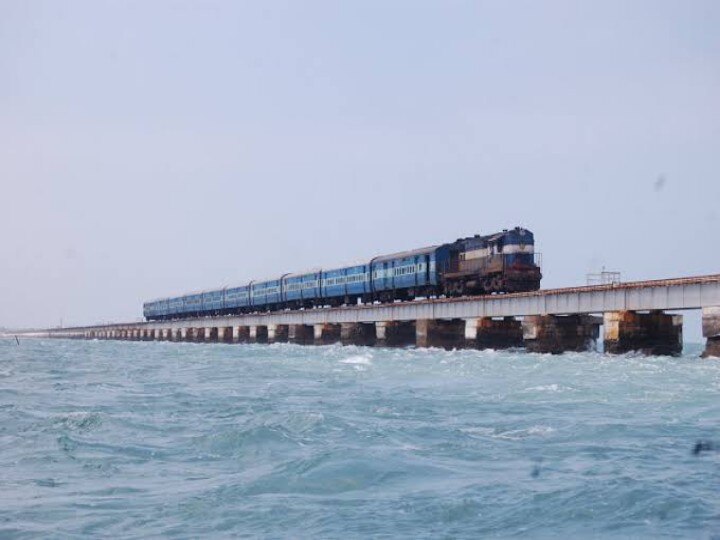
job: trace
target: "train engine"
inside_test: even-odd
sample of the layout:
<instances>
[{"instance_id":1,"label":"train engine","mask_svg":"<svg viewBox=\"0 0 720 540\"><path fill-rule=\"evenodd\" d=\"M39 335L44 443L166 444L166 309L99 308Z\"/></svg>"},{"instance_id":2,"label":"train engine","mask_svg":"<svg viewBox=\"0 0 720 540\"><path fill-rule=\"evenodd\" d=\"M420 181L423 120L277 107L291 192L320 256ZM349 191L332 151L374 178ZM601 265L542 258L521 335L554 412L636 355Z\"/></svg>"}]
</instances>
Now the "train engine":
<instances>
[{"instance_id":1,"label":"train engine","mask_svg":"<svg viewBox=\"0 0 720 540\"><path fill-rule=\"evenodd\" d=\"M532 231L517 227L516 228L487 236L476 236L460 239L449 245L449 257L441 274L442 291L449 296L461 296L466 295L532 291L540 289L541 271L535 261L534 238Z\"/></svg>"}]
</instances>

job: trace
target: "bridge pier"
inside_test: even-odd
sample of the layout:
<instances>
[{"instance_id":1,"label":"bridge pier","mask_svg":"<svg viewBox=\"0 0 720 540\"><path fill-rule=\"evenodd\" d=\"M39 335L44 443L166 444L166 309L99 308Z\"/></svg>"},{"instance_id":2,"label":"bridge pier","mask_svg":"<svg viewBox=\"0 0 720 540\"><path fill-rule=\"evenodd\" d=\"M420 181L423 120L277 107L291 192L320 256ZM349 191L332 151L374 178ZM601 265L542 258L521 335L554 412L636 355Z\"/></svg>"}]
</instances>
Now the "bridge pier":
<instances>
[{"instance_id":1,"label":"bridge pier","mask_svg":"<svg viewBox=\"0 0 720 540\"><path fill-rule=\"evenodd\" d=\"M599 335L600 318L587 315L568 315L564 316L550 315L535 315L525 317L522 322L523 337L526 348L530 352L560 354L567 351L581 352L595 349L597 339Z\"/></svg>"},{"instance_id":2,"label":"bridge pier","mask_svg":"<svg viewBox=\"0 0 720 540\"><path fill-rule=\"evenodd\" d=\"M415 323L412 321L384 321L375 323L376 333L376 342L378 346L397 347L401 347L415 344L416 340Z\"/></svg>"},{"instance_id":3,"label":"bridge pier","mask_svg":"<svg viewBox=\"0 0 720 540\"><path fill-rule=\"evenodd\" d=\"M341 324L336 324L323 323L313 325L314 343L317 345L322 345L335 343L341 340Z\"/></svg>"},{"instance_id":4,"label":"bridge pier","mask_svg":"<svg viewBox=\"0 0 720 540\"><path fill-rule=\"evenodd\" d=\"M250 330L248 326L234 326L232 330L232 341L235 343L245 343L249 342L250 338Z\"/></svg>"},{"instance_id":5,"label":"bridge pier","mask_svg":"<svg viewBox=\"0 0 720 540\"><path fill-rule=\"evenodd\" d=\"M701 357L706 358L711 357L720 358L720 307L709 307L702 310L702 329L703 335L706 339L706 347Z\"/></svg>"},{"instance_id":6,"label":"bridge pier","mask_svg":"<svg viewBox=\"0 0 720 540\"><path fill-rule=\"evenodd\" d=\"M471 348L486 349L495 349L520 348L524 346L523 337L522 322L512 317L506 317L502 319L495 319L488 317L468 319L465 320L465 336L466 346Z\"/></svg>"},{"instance_id":7,"label":"bridge pier","mask_svg":"<svg viewBox=\"0 0 720 540\"><path fill-rule=\"evenodd\" d=\"M273 343L288 342L288 335L289 334L288 325L280 324L275 324L271 325L268 325L268 342Z\"/></svg>"},{"instance_id":8,"label":"bridge pier","mask_svg":"<svg viewBox=\"0 0 720 540\"><path fill-rule=\"evenodd\" d=\"M375 344L376 338L376 331L374 323L341 323L340 328L340 337L343 345L348 345L371 346Z\"/></svg>"},{"instance_id":9,"label":"bridge pier","mask_svg":"<svg viewBox=\"0 0 720 540\"><path fill-rule=\"evenodd\" d=\"M296 344L308 344L313 342L314 336L314 329L312 325L294 324L296 325L289 325L288 334L288 342Z\"/></svg>"},{"instance_id":10,"label":"bridge pier","mask_svg":"<svg viewBox=\"0 0 720 540\"><path fill-rule=\"evenodd\" d=\"M606 353L619 354L634 351L650 355L666 355L679 356L682 351L682 315L667 315L661 311L654 311L647 313L640 313L633 311L620 311L604 313L604 348Z\"/></svg>"},{"instance_id":11,"label":"bridge pier","mask_svg":"<svg viewBox=\"0 0 720 540\"><path fill-rule=\"evenodd\" d=\"M218 329L218 342L228 342L232 340L232 330L230 327L220 326Z\"/></svg>"},{"instance_id":12,"label":"bridge pier","mask_svg":"<svg viewBox=\"0 0 720 540\"><path fill-rule=\"evenodd\" d=\"M458 348L465 344L465 322L460 319L444 320L420 319L415 323L416 341L416 347L436 347L448 349Z\"/></svg>"},{"instance_id":13,"label":"bridge pier","mask_svg":"<svg viewBox=\"0 0 720 540\"><path fill-rule=\"evenodd\" d=\"M268 330L267 326L249 326L249 343L268 343Z\"/></svg>"}]
</instances>

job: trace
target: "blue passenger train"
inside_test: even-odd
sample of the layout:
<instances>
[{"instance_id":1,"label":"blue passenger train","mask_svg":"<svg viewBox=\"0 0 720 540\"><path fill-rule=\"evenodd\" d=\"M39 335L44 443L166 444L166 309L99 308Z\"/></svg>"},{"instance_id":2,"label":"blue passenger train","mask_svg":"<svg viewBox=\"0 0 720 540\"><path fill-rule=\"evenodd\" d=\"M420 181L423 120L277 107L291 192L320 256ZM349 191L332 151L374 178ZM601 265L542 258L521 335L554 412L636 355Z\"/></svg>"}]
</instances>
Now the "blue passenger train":
<instances>
[{"instance_id":1,"label":"blue passenger train","mask_svg":"<svg viewBox=\"0 0 720 540\"><path fill-rule=\"evenodd\" d=\"M290 274L268 281L252 281L246 284L151 301L144 304L144 315L147 320L157 320L204 316L344 305L356 303L389 302L444 295L449 297L538 290L540 286L541 272L535 260L533 232L517 227L496 234L463 238L450 243L376 257L362 264Z\"/></svg>"}]
</instances>

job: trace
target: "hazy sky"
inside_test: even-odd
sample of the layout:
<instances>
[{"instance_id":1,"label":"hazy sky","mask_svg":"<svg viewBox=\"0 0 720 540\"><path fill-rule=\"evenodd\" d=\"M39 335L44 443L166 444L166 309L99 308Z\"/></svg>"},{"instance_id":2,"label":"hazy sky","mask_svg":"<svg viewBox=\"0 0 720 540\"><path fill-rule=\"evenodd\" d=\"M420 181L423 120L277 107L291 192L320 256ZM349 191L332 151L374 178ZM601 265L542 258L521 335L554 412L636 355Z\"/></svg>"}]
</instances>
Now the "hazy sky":
<instances>
[{"instance_id":1,"label":"hazy sky","mask_svg":"<svg viewBox=\"0 0 720 540\"><path fill-rule=\"evenodd\" d=\"M604 266L622 272L624 280L720 273L720 1L351 2L59 1L1 0L0 5L0 239L0 326L45 326L139 318L144 299L348 261L521 225L532 229L544 256L544 287L584 284L586 273Z\"/></svg>"}]
</instances>

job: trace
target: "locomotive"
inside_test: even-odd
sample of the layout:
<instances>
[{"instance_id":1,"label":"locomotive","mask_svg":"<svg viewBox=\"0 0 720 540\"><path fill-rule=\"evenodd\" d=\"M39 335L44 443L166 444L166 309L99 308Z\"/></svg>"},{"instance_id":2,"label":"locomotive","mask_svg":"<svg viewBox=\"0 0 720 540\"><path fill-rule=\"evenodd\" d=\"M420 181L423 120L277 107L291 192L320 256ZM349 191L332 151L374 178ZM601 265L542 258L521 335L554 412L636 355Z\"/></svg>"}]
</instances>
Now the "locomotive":
<instances>
[{"instance_id":1,"label":"locomotive","mask_svg":"<svg viewBox=\"0 0 720 540\"><path fill-rule=\"evenodd\" d=\"M540 288L541 272L535 258L534 234L526 229L517 227L494 234L462 238L450 243L376 257L365 263L329 269L317 269L300 273L286 274L270 281L255 281L245 284L150 301L143 304L143 314L147 320L160 320L193 317L345 305L357 303L390 302L426 297L450 297L532 291Z\"/></svg>"}]
</instances>

